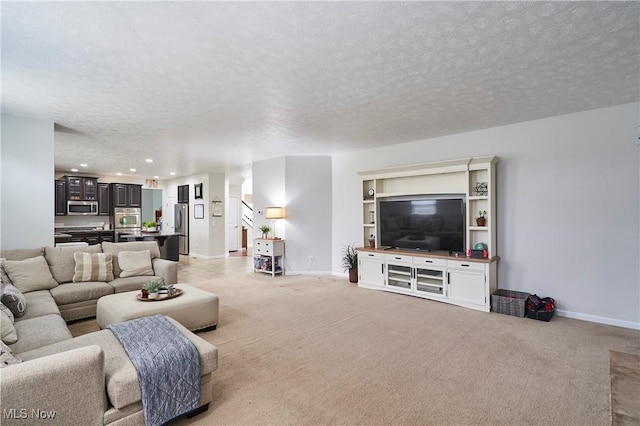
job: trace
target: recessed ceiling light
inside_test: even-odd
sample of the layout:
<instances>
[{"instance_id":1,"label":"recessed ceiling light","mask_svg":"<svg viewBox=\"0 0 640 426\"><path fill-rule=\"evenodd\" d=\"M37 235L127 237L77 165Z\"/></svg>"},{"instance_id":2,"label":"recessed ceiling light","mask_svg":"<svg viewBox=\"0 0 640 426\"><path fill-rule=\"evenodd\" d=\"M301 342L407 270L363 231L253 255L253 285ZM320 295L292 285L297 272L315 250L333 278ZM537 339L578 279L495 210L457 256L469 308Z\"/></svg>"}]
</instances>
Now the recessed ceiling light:
<instances>
[{"instance_id":1,"label":"recessed ceiling light","mask_svg":"<svg viewBox=\"0 0 640 426\"><path fill-rule=\"evenodd\" d=\"M72 167L71 172L78 172L78 169L77 168L73 168Z\"/></svg>"},{"instance_id":2,"label":"recessed ceiling light","mask_svg":"<svg viewBox=\"0 0 640 426\"><path fill-rule=\"evenodd\" d=\"M170 175L175 175L175 172L170 172Z\"/></svg>"},{"instance_id":3,"label":"recessed ceiling light","mask_svg":"<svg viewBox=\"0 0 640 426\"><path fill-rule=\"evenodd\" d=\"M153 159L148 158L144 160L148 163L152 163L153 161Z\"/></svg>"},{"instance_id":4,"label":"recessed ceiling light","mask_svg":"<svg viewBox=\"0 0 640 426\"><path fill-rule=\"evenodd\" d=\"M123 174L121 172L117 172L116 175L120 176Z\"/></svg>"},{"instance_id":5,"label":"recessed ceiling light","mask_svg":"<svg viewBox=\"0 0 640 426\"><path fill-rule=\"evenodd\" d=\"M134 168L130 168L129 171L134 172L136 172L136 169Z\"/></svg>"},{"instance_id":6,"label":"recessed ceiling light","mask_svg":"<svg viewBox=\"0 0 640 426\"><path fill-rule=\"evenodd\" d=\"M154 179L159 179L159 176L154 176Z\"/></svg>"},{"instance_id":7,"label":"recessed ceiling light","mask_svg":"<svg viewBox=\"0 0 640 426\"><path fill-rule=\"evenodd\" d=\"M88 165L84 163L80 164L81 167L88 167Z\"/></svg>"}]
</instances>

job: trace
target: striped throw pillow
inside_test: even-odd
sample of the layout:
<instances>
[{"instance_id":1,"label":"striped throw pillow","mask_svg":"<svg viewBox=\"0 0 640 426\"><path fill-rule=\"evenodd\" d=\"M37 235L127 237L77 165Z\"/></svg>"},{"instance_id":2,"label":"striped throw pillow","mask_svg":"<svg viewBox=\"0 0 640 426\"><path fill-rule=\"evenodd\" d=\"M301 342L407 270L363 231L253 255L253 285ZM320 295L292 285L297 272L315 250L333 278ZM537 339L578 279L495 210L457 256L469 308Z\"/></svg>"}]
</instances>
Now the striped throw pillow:
<instances>
[{"instance_id":1,"label":"striped throw pillow","mask_svg":"<svg viewBox=\"0 0 640 426\"><path fill-rule=\"evenodd\" d=\"M73 282L88 282L90 281L103 282L114 281L113 268L112 253L96 253L74 252L75 268L75 272L73 278Z\"/></svg>"}]
</instances>

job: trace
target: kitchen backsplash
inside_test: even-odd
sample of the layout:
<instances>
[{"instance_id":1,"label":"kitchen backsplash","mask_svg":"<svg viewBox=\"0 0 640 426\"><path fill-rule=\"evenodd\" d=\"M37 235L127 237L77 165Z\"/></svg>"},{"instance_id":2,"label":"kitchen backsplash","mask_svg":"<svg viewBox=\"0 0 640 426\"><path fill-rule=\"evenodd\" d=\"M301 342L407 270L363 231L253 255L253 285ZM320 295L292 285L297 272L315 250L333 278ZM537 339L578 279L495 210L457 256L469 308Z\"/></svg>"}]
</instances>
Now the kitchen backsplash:
<instances>
[{"instance_id":1,"label":"kitchen backsplash","mask_svg":"<svg viewBox=\"0 0 640 426\"><path fill-rule=\"evenodd\" d=\"M109 223L110 217L106 216L66 216L62 217L56 217L55 224L55 228L72 227L103 227L105 223Z\"/></svg>"}]
</instances>

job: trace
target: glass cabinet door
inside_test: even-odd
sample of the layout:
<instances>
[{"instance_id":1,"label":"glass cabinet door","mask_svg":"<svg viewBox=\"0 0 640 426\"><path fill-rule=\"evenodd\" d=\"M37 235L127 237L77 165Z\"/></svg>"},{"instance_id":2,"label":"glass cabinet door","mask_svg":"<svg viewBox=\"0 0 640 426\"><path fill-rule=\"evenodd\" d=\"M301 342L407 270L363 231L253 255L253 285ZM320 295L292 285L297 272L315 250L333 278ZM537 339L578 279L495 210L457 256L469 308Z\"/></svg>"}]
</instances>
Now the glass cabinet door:
<instances>
[{"instance_id":1,"label":"glass cabinet door","mask_svg":"<svg viewBox=\"0 0 640 426\"><path fill-rule=\"evenodd\" d=\"M410 291L412 287L412 266L407 266L388 264L387 277L387 286L398 289L408 290Z\"/></svg>"},{"instance_id":2,"label":"glass cabinet door","mask_svg":"<svg viewBox=\"0 0 640 426\"><path fill-rule=\"evenodd\" d=\"M436 269L416 268L415 272L416 282L416 292L428 293L430 295L436 295L445 296L446 294L444 283L444 271L441 269Z\"/></svg>"}]
</instances>

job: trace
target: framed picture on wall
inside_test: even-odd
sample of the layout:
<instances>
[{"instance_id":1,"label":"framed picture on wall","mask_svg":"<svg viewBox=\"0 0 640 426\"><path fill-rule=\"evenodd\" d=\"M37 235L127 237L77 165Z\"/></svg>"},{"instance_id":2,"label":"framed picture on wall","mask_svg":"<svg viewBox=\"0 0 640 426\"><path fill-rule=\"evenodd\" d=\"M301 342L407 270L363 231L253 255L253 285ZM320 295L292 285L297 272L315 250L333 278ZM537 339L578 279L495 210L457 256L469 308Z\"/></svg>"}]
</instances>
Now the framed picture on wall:
<instances>
[{"instance_id":1,"label":"framed picture on wall","mask_svg":"<svg viewBox=\"0 0 640 426\"><path fill-rule=\"evenodd\" d=\"M194 207L194 218L197 219L203 219L204 217L204 204L195 204Z\"/></svg>"},{"instance_id":2,"label":"framed picture on wall","mask_svg":"<svg viewBox=\"0 0 640 426\"><path fill-rule=\"evenodd\" d=\"M222 201L218 200L213 200L212 203L212 216L214 217L218 217L222 216Z\"/></svg>"},{"instance_id":3,"label":"framed picture on wall","mask_svg":"<svg viewBox=\"0 0 640 426\"><path fill-rule=\"evenodd\" d=\"M195 194L194 198L197 199L202 199L203 197L203 193L202 188L203 190L203 184L201 183L197 183L199 184L194 184L194 190Z\"/></svg>"}]
</instances>

